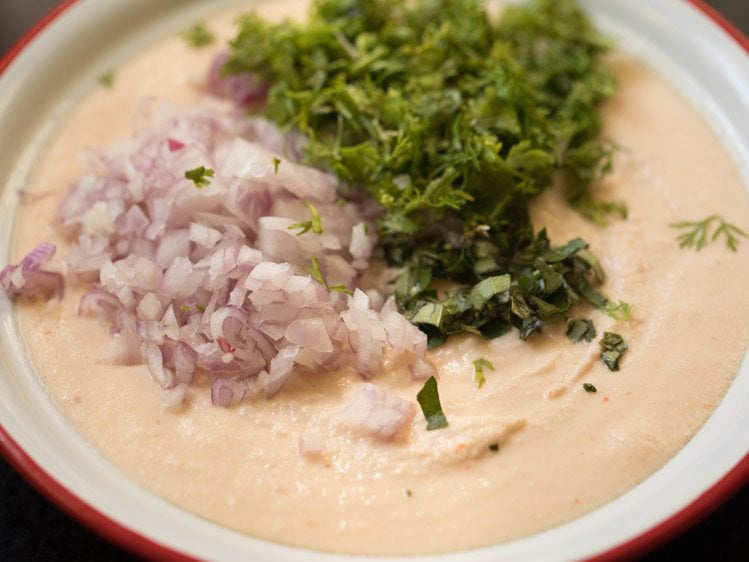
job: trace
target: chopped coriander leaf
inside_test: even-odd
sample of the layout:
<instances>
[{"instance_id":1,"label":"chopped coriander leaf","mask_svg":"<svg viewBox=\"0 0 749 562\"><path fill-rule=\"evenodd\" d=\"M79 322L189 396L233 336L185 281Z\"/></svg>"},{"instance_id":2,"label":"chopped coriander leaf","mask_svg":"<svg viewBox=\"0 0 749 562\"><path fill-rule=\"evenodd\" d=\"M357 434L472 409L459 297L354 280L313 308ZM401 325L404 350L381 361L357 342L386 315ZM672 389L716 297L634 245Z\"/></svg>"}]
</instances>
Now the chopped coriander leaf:
<instances>
[{"instance_id":1,"label":"chopped coriander leaf","mask_svg":"<svg viewBox=\"0 0 749 562\"><path fill-rule=\"evenodd\" d=\"M493 443L488 446L488 447L492 452L496 452L499 451L499 447L498 443Z\"/></svg>"},{"instance_id":2,"label":"chopped coriander leaf","mask_svg":"<svg viewBox=\"0 0 749 562\"><path fill-rule=\"evenodd\" d=\"M596 393L597 389L593 384L589 383L583 383L583 387L586 392L591 393Z\"/></svg>"},{"instance_id":3,"label":"chopped coriander leaf","mask_svg":"<svg viewBox=\"0 0 749 562\"><path fill-rule=\"evenodd\" d=\"M486 380L483 370L485 367L494 370L495 368L491 362L484 358L480 358L473 361L474 369L474 381L479 389L485 384Z\"/></svg>"},{"instance_id":4,"label":"chopped coriander leaf","mask_svg":"<svg viewBox=\"0 0 749 562\"><path fill-rule=\"evenodd\" d=\"M313 204L305 201L304 204L309 210L312 218L308 221L295 223L289 226L287 230L301 229L297 234L298 237L310 231L318 235L323 233L323 230L321 218L317 209Z\"/></svg>"},{"instance_id":5,"label":"chopped coriander leaf","mask_svg":"<svg viewBox=\"0 0 749 562\"><path fill-rule=\"evenodd\" d=\"M748 238L747 233L738 227L725 221L720 215L714 214L701 221L683 221L670 224L671 227L683 231L677 238L680 248L692 248L699 251L709 243L714 241L722 236L725 240L726 247L733 252L737 251L740 240L739 237ZM711 233L712 224L717 222L717 228Z\"/></svg>"},{"instance_id":6,"label":"chopped coriander leaf","mask_svg":"<svg viewBox=\"0 0 749 562\"><path fill-rule=\"evenodd\" d=\"M568 328L566 334L573 342L577 343L584 339L585 341L590 342L595 338L597 334L593 322L588 319L576 319L568 321Z\"/></svg>"},{"instance_id":7,"label":"chopped coriander leaf","mask_svg":"<svg viewBox=\"0 0 749 562\"><path fill-rule=\"evenodd\" d=\"M413 495L411 490L406 490L406 494L409 499Z\"/></svg>"},{"instance_id":8,"label":"chopped coriander leaf","mask_svg":"<svg viewBox=\"0 0 749 562\"><path fill-rule=\"evenodd\" d=\"M341 284L342 285L336 285L328 287L330 291L341 293L349 295L353 295L353 291L351 290L346 286Z\"/></svg>"},{"instance_id":9,"label":"chopped coriander leaf","mask_svg":"<svg viewBox=\"0 0 749 562\"><path fill-rule=\"evenodd\" d=\"M581 214L598 225L605 226L609 224L611 215L617 215L622 219L627 219L629 214L628 209L624 204L618 202L600 201L596 201L587 189L582 195L570 197L572 206ZM613 155L613 148L608 156L609 160ZM607 170L612 168L608 165Z\"/></svg>"},{"instance_id":10,"label":"chopped coriander leaf","mask_svg":"<svg viewBox=\"0 0 749 562\"><path fill-rule=\"evenodd\" d=\"M201 166L200 167L185 172L185 178L193 181L196 187L201 188L206 187L210 185L210 181L208 178L213 178L216 172L212 169Z\"/></svg>"},{"instance_id":11,"label":"chopped coriander leaf","mask_svg":"<svg viewBox=\"0 0 749 562\"><path fill-rule=\"evenodd\" d=\"M185 304L181 305L180 305L179 309L183 312L188 313L191 311L190 306Z\"/></svg>"},{"instance_id":12,"label":"chopped coriander leaf","mask_svg":"<svg viewBox=\"0 0 749 562\"><path fill-rule=\"evenodd\" d=\"M447 427L449 424L442 410L438 390L437 381L433 375L425 383L423 387L417 395L417 400L421 408L427 423L427 431L439 429Z\"/></svg>"},{"instance_id":13,"label":"chopped coriander leaf","mask_svg":"<svg viewBox=\"0 0 749 562\"><path fill-rule=\"evenodd\" d=\"M627 344L619 334L609 332L605 332L600 342L601 350L602 348L601 359L611 371L619 371L619 361L628 348Z\"/></svg>"},{"instance_id":14,"label":"chopped coriander leaf","mask_svg":"<svg viewBox=\"0 0 749 562\"><path fill-rule=\"evenodd\" d=\"M207 29L203 23L197 22L190 28L181 33L182 38L191 46L194 48L200 48L208 45L214 42L215 38L213 34Z\"/></svg>"},{"instance_id":15,"label":"chopped coriander leaf","mask_svg":"<svg viewBox=\"0 0 749 562\"><path fill-rule=\"evenodd\" d=\"M114 80L114 71L107 71L97 76L97 82L102 86L109 89L113 88Z\"/></svg>"},{"instance_id":16,"label":"chopped coriander leaf","mask_svg":"<svg viewBox=\"0 0 749 562\"><path fill-rule=\"evenodd\" d=\"M344 183L361 186L384 208L377 225L379 244L388 263L404 270L395 287L398 308L427 334L431 346L440 344L453 334L469 332L493 339L516 327L524 340L548 324L563 322L580 299L602 307L608 299L594 288L601 283L604 273L582 239L560 247L552 247L543 231L536 234L528 210L529 201L559 177L565 182L571 204L599 223L610 213L626 215L624 206L596 200L590 185L610 171L615 145L601 137L600 105L615 92L614 77L604 61L611 43L597 32L574 0L537 0L507 6L498 22L488 16L481 0L442 0L435 2L397 2L393 0L319 0L306 26L288 21L273 25L252 14L244 18L225 70L230 73L250 72L271 84L264 111L272 121L308 136L307 161L335 173ZM435 292L433 282L448 281L458 288L447 293Z\"/></svg>"},{"instance_id":17,"label":"chopped coriander leaf","mask_svg":"<svg viewBox=\"0 0 749 562\"><path fill-rule=\"evenodd\" d=\"M311 261L311 266L305 270L316 281L328 290L349 295L353 295L353 292L346 286L341 284L337 285L329 286L324 277L320 268L318 258L314 257Z\"/></svg>"},{"instance_id":18,"label":"chopped coriander leaf","mask_svg":"<svg viewBox=\"0 0 749 562\"><path fill-rule=\"evenodd\" d=\"M273 162L274 170L274 174L278 174L280 164L282 163L282 160L277 157L274 156L272 160Z\"/></svg>"},{"instance_id":19,"label":"chopped coriander leaf","mask_svg":"<svg viewBox=\"0 0 749 562\"><path fill-rule=\"evenodd\" d=\"M620 300L616 303L610 301L600 308L600 310L612 318L618 321L627 321L631 318L632 306L628 303Z\"/></svg>"},{"instance_id":20,"label":"chopped coriander leaf","mask_svg":"<svg viewBox=\"0 0 749 562\"><path fill-rule=\"evenodd\" d=\"M327 284L325 280L319 267L319 261L315 256L311 261L311 267L305 270L310 274L313 279L322 285L326 288L328 288Z\"/></svg>"},{"instance_id":21,"label":"chopped coriander leaf","mask_svg":"<svg viewBox=\"0 0 749 562\"><path fill-rule=\"evenodd\" d=\"M205 313L206 309L205 306L201 305L196 305L196 309L201 313Z\"/></svg>"}]
</instances>

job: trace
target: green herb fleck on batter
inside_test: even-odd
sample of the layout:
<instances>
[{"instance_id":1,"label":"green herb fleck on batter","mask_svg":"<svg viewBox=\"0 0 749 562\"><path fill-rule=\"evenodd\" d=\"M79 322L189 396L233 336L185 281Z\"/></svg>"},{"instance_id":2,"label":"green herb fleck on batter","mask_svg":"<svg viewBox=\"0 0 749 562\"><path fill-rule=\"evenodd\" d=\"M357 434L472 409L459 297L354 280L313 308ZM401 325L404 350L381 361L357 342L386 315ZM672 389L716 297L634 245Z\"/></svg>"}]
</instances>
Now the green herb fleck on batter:
<instances>
[{"instance_id":1,"label":"green herb fleck on batter","mask_svg":"<svg viewBox=\"0 0 749 562\"><path fill-rule=\"evenodd\" d=\"M474 369L474 381L479 389L485 384L486 380L484 373L484 368L488 368L494 371L495 367L491 362L484 358L480 358L473 361Z\"/></svg>"},{"instance_id":2,"label":"green herb fleck on batter","mask_svg":"<svg viewBox=\"0 0 749 562\"><path fill-rule=\"evenodd\" d=\"M616 303L610 301L600 308L601 311L618 321L627 321L631 318L632 306L628 303L620 300Z\"/></svg>"},{"instance_id":3,"label":"green herb fleck on batter","mask_svg":"<svg viewBox=\"0 0 749 562\"><path fill-rule=\"evenodd\" d=\"M107 71L97 76L97 82L102 86L108 89L112 88L114 84L114 78L115 76L113 71Z\"/></svg>"},{"instance_id":4,"label":"green herb fleck on batter","mask_svg":"<svg viewBox=\"0 0 749 562\"><path fill-rule=\"evenodd\" d=\"M213 34L207 29L203 23L197 22L191 27L180 34L187 44L196 49L206 46L214 42L215 38Z\"/></svg>"},{"instance_id":5,"label":"green herb fleck on batter","mask_svg":"<svg viewBox=\"0 0 749 562\"><path fill-rule=\"evenodd\" d=\"M432 376L425 383L423 387L417 395L417 399L427 423L427 431L444 428L449 425L441 406L436 378Z\"/></svg>"},{"instance_id":6,"label":"green herb fleck on batter","mask_svg":"<svg viewBox=\"0 0 749 562\"><path fill-rule=\"evenodd\" d=\"M605 332L600 342L599 342L602 350L601 357L602 360L611 371L619 371L619 361L628 348L628 346L620 335L612 332Z\"/></svg>"},{"instance_id":7,"label":"green herb fleck on batter","mask_svg":"<svg viewBox=\"0 0 749 562\"><path fill-rule=\"evenodd\" d=\"M597 336L593 322L588 319L576 319L568 321L568 328L566 334L573 342L577 343L583 340L590 342Z\"/></svg>"},{"instance_id":8,"label":"green herb fleck on batter","mask_svg":"<svg viewBox=\"0 0 749 562\"><path fill-rule=\"evenodd\" d=\"M745 238L749 237L745 231L734 225L727 222L719 214L714 214L700 221L684 221L672 223L670 227L684 231L676 237L680 247L693 249L699 251L711 242L715 241L719 238L723 236L726 247L732 252L736 252L740 241L739 237Z\"/></svg>"}]
</instances>

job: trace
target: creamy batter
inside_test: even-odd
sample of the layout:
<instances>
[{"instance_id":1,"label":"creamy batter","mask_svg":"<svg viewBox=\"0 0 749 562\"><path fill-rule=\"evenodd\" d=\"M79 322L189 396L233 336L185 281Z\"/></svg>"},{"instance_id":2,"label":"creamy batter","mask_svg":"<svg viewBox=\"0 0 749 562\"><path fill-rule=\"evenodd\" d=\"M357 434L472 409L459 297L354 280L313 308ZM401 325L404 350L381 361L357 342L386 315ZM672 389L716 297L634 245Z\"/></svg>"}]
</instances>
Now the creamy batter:
<instances>
[{"instance_id":1,"label":"creamy batter","mask_svg":"<svg viewBox=\"0 0 749 562\"><path fill-rule=\"evenodd\" d=\"M381 442L352 432L339 418L348 396L361 381L354 373L296 375L280 395L225 409L211 406L209 388L193 387L186 409L172 414L161 407L159 390L144 365L127 367L108 364L101 357L109 338L107 325L73 314L82 291L68 290L61 305L20 305L17 312L29 353L48 390L73 425L117 468L157 495L213 521L260 538L314 549L361 554L410 554L440 552L488 545L537 532L584 514L624 493L668 461L698 430L729 388L749 342L749 243L743 243L735 255L717 242L698 252L679 249L670 222L716 214L749 230L749 199L733 162L703 119L660 78L635 61L617 55L611 61L621 87L605 108L606 134L625 148L617 154L615 171L598 190L601 197L626 202L630 218L600 229L570 210L557 190L548 190L533 205L534 225L547 227L555 244L578 236L590 242L609 276L604 293L634 305L633 319L623 324L586 309L576 315L594 318L599 334L608 329L621 333L630 346L616 374L600 363L598 342L573 344L559 327L522 343L514 333L492 341L469 337L456 338L430 354L440 370L439 390L450 427L427 433L421 413L393 442ZM58 257L66 255L66 245L52 227L54 211L67 186L82 174L80 151L130 135L132 117L143 99L154 97L183 105L207 102L199 87L214 51L192 49L174 37L117 70L114 88L94 90L71 116L41 162L29 191L49 194L25 205L18 220L14 254L17 259L43 239L59 244ZM373 382L413 401L422 383L412 382L409 373L394 366ZM325 452L315 459L302 456L297 448L303 431L324 442ZM488 358L497 369L485 371L487 383L479 390L473 380L473 359ZM299 11L289 2L261 5L274 16ZM234 30L228 15L209 24L228 38ZM585 393L582 382L594 383L599 392Z\"/></svg>"}]
</instances>

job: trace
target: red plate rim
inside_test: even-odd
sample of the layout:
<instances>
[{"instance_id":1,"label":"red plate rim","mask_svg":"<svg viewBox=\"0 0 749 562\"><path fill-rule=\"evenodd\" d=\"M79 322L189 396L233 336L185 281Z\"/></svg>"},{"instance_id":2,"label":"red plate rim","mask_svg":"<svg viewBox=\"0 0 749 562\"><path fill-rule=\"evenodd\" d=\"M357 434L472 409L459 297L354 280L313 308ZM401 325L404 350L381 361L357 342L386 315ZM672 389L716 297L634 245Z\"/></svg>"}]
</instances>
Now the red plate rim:
<instances>
[{"instance_id":1,"label":"red plate rim","mask_svg":"<svg viewBox=\"0 0 749 562\"><path fill-rule=\"evenodd\" d=\"M0 425L0 452L12 467L18 472L39 492L59 508L95 532L134 553L152 559L186 562L196 562L197 559L161 544L132 530L107 516L77 496L40 467ZM606 562L636 557L677 536L709 515L749 481L749 453L738 464L696 499L673 515L645 532L590 559L591 562ZM10 65L33 40L79 0L64 0L34 25L0 58L0 76L4 73ZM704 0L685 0L716 24L749 54L749 38Z\"/></svg>"}]
</instances>

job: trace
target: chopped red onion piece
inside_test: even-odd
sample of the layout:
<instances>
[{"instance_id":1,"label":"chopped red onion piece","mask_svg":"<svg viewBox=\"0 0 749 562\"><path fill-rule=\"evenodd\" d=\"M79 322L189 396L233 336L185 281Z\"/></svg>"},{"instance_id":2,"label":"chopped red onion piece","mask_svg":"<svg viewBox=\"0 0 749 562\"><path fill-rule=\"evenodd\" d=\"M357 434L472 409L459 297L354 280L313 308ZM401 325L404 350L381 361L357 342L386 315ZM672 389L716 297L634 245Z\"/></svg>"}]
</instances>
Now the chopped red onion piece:
<instances>
[{"instance_id":1,"label":"chopped red onion piece","mask_svg":"<svg viewBox=\"0 0 749 562\"><path fill-rule=\"evenodd\" d=\"M410 365L410 371L414 380L426 380L432 377L438 377L438 371L434 364L428 360L422 357L415 357L413 361Z\"/></svg>"},{"instance_id":2,"label":"chopped red onion piece","mask_svg":"<svg viewBox=\"0 0 749 562\"><path fill-rule=\"evenodd\" d=\"M268 94L268 84L258 76L248 73L235 73L229 74L224 72L224 68L230 57L229 53L224 52L217 55L214 59L207 76L206 83L206 90L214 95L226 98L240 105L247 105L262 102Z\"/></svg>"},{"instance_id":3,"label":"chopped red onion piece","mask_svg":"<svg viewBox=\"0 0 749 562\"><path fill-rule=\"evenodd\" d=\"M344 420L347 424L360 431L373 437L385 440L392 438L412 419L414 412L414 404L401 399L370 383L365 383L358 387L351 396L342 414Z\"/></svg>"},{"instance_id":4,"label":"chopped red onion piece","mask_svg":"<svg viewBox=\"0 0 749 562\"><path fill-rule=\"evenodd\" d=\"M215 378L211 386L211 398L213 405L227 408L242 401L244 398L245 392L241 385L232 379L220 378Z\"/></svg>"},{"instance_id":5,"label":"chopped red onion piece","mask_svg":"<svg viewBox=\"0 0 749 562\"><path fill-rule=\"evenodd\" d=\"M40 244L22 259L18 265L8 265L0 271L0 289L4 290L10 297L30 299L51 298L59 299L63 295L64 281L62 275L56 272L42 270L41 267L49 261L55 253L56 247L46 242Z\"/></svg>"},{"instance_id":6,"label":"chopped red onion piece","mask_svg":"<svg viewBox=\"0 0 749 562\"><path fill-rule=\"evenodd\" d=\"M185 147L185 144L177 140L172 138L167 138L168 146L170 152L174 152L181 149Z\"/></svg>"},{"instance_id":7,"label":"chopped red onion piece","mask_svg":"<svg viewBox=\"0 0 749 562\"><path fill-rule=\"evenodd\" d=\"M188 395L188 384L184 383L180 383L173 387L162 391L161 400L162 405L169 411L176 412L182 408Z\"/></svg>"},{"instance_id":8,"label":"chopped red onion piece","mask_svg":"<svg viewBox=\"0 0 749 562\"><path fill-rule=\"evenodd\" d=\"M317 460L321 458L325 452L325 447L323 441L316 435L306 432L304 432L299 435L298 444L298 449L301 455L310 460Z\"/></svg>"},{"instance_id":9,"label":"chopped red onion piece","mask_svg":"<svg viewBox=\"0 0 749 562\"><path fill-rule=\"evenodd\" d=\"M308 318L295 320L287 327L285 334L286 338L293 344L301 346L313 351L324 353L330 353L334 350L332 342L326 330L324 322L319 318Z\"/></svg>"}]
</instances>

